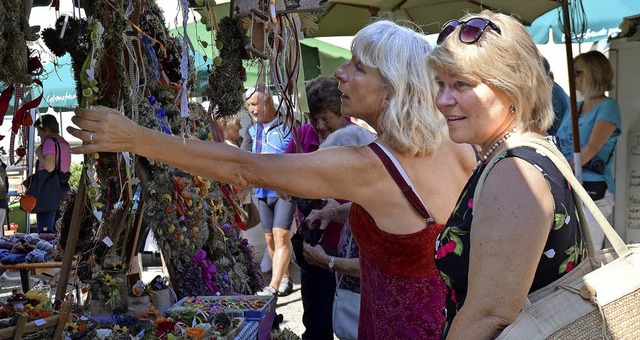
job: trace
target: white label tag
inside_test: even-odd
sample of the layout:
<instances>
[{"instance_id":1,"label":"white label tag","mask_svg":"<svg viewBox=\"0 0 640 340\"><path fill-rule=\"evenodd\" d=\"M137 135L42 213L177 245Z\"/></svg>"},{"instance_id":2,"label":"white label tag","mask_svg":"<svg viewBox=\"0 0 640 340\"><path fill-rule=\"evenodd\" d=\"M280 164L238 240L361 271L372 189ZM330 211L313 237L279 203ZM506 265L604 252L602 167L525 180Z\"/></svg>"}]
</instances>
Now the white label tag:
<instances>
[{"instance_id":1,"label":"white label tag","mask_svg":"<svg viewBox=\"0 0 640 340\"><path fill-rule=\"evenodd\" d=\"M104 243L109 247L113 246L113 242L108 236L103 239L103 243Z\"/></svg>"},{"instance_id":2,"label":"white label tag","mask_svg":"<svg viewBox=\"0 0 640 340\"><path fill-rule=\"evenodd\" d=\"M24 310L24 305L21 303L19 303L15 305L15 309L20 310Z\"/></svg>"},{"instance_id":3,"label":"white label tag","mask_svg":"<svg viewBox=\"0 0 640 340\"><path fill-rule=\"evenodd\" d=\"M85 321L89 320L89 318L87 318L87 317L83 315L83 316L80 317L80 320Z\"/></svg>"},{"instance_id":4,"label":"white label tag","mask_svg":"<svg viewBox=\"0 0 640 340\"><path fill-rule=\"evenodd\" d=\"M37 319L33 321L36 326L41 326L47 323L46 322L44 319Z\"/></svg>"}]
</instances>

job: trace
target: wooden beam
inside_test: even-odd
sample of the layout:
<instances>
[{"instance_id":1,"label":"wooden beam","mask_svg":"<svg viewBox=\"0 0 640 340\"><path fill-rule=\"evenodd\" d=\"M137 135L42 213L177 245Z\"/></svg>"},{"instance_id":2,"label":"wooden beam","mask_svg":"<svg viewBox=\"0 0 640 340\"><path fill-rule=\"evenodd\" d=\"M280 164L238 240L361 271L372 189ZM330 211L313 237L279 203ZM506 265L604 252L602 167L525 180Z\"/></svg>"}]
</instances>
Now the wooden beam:
<instances>
[{"instance_id":1,"label":"wooden beam","mask_svg":"<svg viewBox=\"0 0 640 340\"><path fill-rule=\"evenodd\" d=\"M60 272L59 280L56 289L55 304L61 303L65 298L71 267L73 263L73 258L80 228L83 217L84 207L86 199L86 162L83 167L79 184L76 198L75 198L69 232L63 256L62 265Z\"/></svg>"},{"instance_id":2,"label":"wooden beam","mask_svg":"<svg viewBox=\"0 0 640 340\"><path fill-rule=\"evenodd\" d=\"M134 258L137 252L139 236L141 229L142 222L144 218L144 213L145 205L143 200L139 204L137 211L135 211L134 216L133 227L128 230L127 234L125 234L126 243L124 244L123 257L123 261L129 265L129 267L132 267ZM142 271L142 267L140 270Z\"/></svg>"},{"instance_id":3,"label":"wooden beam","mask_svg":"<svg viewBox=\"0 0 640 340\"><path fill-rule=\"evenodd\" d=\"M67 301L66 300L63 305L60 313L58 319L56 327L53 338L55 340L61 340L62 338L62 334L63 332L70 315L72 304L71 302Z\"/></svg>"}]
</instances>

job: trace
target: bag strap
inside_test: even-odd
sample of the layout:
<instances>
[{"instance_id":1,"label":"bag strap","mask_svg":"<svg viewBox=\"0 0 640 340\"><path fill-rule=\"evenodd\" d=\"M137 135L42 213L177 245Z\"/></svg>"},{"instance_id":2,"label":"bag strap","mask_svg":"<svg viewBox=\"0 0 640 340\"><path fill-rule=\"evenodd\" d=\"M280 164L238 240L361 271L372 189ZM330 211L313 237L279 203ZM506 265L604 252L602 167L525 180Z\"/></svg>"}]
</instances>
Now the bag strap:
<instances>
[{"instance_id":1,"label":"bag strap","mask_svg":"<svg viewBox=\"0 0 640 340\"><path fill-rule=\"evenodd\" d=\"M350 255L353 238L353 236L351 233L349 236L349 241L346 254L345 257L346 258L348 259ZM343 278L345 274L341 273L336 273L336 275L338 278L338 282L336 286L336 291L339 289L342 279Z\"/></svg>"},{"instance_id":2,"label":"bag strap","mask_svg":"<svg viewBox=\"0 0 640 340\"><path fill-rule=\"evenodd\" d=\"M427 219L428 223L434 223L435 219L430 214L410 182L410 180L395 157L382 146L375 142L373 142L368 145L372 150L380 159L392 178L401 190L403 194L416 210L420 214Z\"/></svg>"},{"instance_id":3,"label":"bag strap","mask_svg":"<svg viewBox=\"0 0 640 340\"><path fill-rule=\"evenodd\" d=\"M474 202L478 202L483 185L489 172L508 150L520 147L528 147L533 149L548 157L562 174L573 189L575 204L579 214L581 230L587 244L588 256L594 268L599 268L602 264L597 258L596 253L596 249L589 229L588 222L584 215L584 206L592 214L619 257L624 257L628 256L632 253L627 246L610 224L574 175L572 170L564 157L556 147L543 139L533 138L512 138L507 142L507 147L502 150L498 155L494 156L482 173L480 177L474 193Z\"/></svg>"},{"instance_id":4,"label":"bag strap","mask_svg":"<svg viewBox=\"0 0 640 340\"><path fill-rule=\"evenodd\" d=\"M54 137L52 137L52 139L55 145L55 155L54 155L56 158L56 169L61 171L61 151L60 146L58 140Z\"/></svg>"}]
</instances>

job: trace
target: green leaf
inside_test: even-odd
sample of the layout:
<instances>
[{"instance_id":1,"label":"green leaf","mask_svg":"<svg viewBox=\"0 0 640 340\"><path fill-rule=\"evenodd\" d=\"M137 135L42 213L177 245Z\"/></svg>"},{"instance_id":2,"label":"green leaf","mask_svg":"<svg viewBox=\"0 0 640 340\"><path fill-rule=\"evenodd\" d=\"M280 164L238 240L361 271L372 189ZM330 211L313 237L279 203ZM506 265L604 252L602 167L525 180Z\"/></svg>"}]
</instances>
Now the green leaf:
<instances>
[{"instance_id":1,"label":"green leaf","mask_svg":"<svg viewBox=\"0 0 640 340\"><path fill-rule=\"evenodd\" d=\"M203 48L207 48L208 47L208 43L206 41L202 40L199 41Z\"/></svg>"},{"instance_id":2,"label":"green leaf","mask_svg":"<svg viewBox=\"0 0 640 340\"><path fill-rule=\"evenodd\" d=\"M217 40L216 43L216 49L220 51L221 50L222 50L224 46L222 42L222 41Z\"/></svg>"},{"instance_id":3,"label":"green leaf","mask_svg":"<svg viewBox=\"0 0 640 340\"><path fill-rule=\"evenodd\" d=\"M575 245L571 247L564 251L568 255L576 253L579 247Z\"/></svg>"},{"instance_id":4,"label":"green leaf","mask_svg":"<svg viewBox=\"0 0 640 340\"><path fill-rule=\"evenodd\" d=\"M449 276L442 272L439 272L445 284L446 285L451 288L452 286L452 281Z\"/></svg>"},{"instance_id":5,"label":"green leaf","mask_svg":"<svg viewBox=\"0 0 640 340\"><path fill-rule=\"evenodd\" d=\"M566 217L566 214L555 214L554 217L554 225L553 230L558 230L564 226L564 222Z\"/></svg>"},{"instance_id":6,"label":"green leaf","mask_svg":"<svg viewBox=\"0 0 640 340\"><path fill-rule=\"evenodd\" d=\"M446 228L444 228L442 234L441 232L441 236L440 238L442 243L442 239L443 241L447 236L449 232L450 228L448 227Z\"/></svg>"},{"instance_id":7,"label":"green leaf","mask_svg":"<svg viewBox=\"0 0 640 340\"><path fill-rule=\"evenodd\" d=\"M452 227L451 229L452 233L455 233L456 235L460 235L460 236L469 234L469 231L460 229L461 228L456 227Z\"/></svg>"},{"instance_id":8,"label":"green leaf","mask_svg":"<svg viewBox=\"0 0 640 340\"><path fill-rule=\"evenodd\" d=\"M459 256L461 256L463 251L463 244L460 238L455 233L451 233L450 237L452 241L456 242L456 246L453 252Z\"/></svg>"},{"instance_id":9,"label":"green leaf","mask_svg":"<svg viewBox=\"0 0 640 340\"><path fill-rule=\"evenodd\" d=\"M203 57L204 62L207 62L208 58L207 54L206 56L205 54Z\"/></svg>"},{"instance_id":10,"label":"green leaf","mask_svg":"<svg viewBox=\"0 0 640 340\"><path fill-rule=\"evenodd\" d=\"M569 261L569 259L565 259L562 263L559 268L559 273L561 274L565 272L566 270L567 265Z\"/></svg>"}]
</instances>

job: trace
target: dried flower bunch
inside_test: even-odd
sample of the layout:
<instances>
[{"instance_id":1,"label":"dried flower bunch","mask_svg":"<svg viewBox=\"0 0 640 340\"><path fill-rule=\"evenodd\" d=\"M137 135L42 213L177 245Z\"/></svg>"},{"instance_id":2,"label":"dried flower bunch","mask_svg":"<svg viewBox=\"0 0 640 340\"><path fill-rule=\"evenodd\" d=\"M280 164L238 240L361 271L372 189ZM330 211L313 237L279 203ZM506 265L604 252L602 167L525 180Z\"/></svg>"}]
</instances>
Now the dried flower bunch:
<instances>
[{"instance_id":1,"label":"dried flower bunch","mask_svg":"<svg viewBox=\"0 0 640 340\"><path fill-rule=\"evenodd\" d=\"M29 50L27 44L28 41L34 41L38 39L38 35L39 27L30 27L28 20L24 15L24 2L20 0L5 0L0 3L0 81L10 84L18 83L27 85L32 83L34 77L28 72Z\"/></svg>"},{"instance_id":2,"label":"dried flower bunch","mask_svg":"<svg viewBox=\"0 0 640 340\"><path fill-rule=\"evenodd\" d=\"M219 51L219 65L214 66L214 71L209 78L209 84L213 94L210 105L214 106L218 105L218 116L229 116L237 114L240 110L244 102L243 96L244 90L243 84L246 79L246 71L242 64L242 59L248 59L248 55L244 47L247 41L246 32L240 20L236 18L226 17L219 21L220 30L217 32L216 45Z\"/></svg>"}]
</instances>

